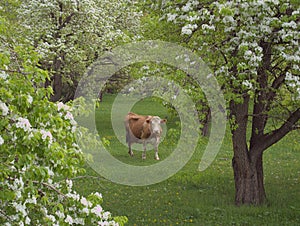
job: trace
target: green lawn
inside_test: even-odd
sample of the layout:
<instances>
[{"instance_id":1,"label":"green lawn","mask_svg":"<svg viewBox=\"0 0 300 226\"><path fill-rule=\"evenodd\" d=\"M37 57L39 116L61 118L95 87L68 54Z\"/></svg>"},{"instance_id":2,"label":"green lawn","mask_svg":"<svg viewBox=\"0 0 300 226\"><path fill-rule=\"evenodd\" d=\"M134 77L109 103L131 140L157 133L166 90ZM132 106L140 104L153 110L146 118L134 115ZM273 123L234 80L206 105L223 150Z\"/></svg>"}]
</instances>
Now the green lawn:
<instances>
[{"instance_id":1,"label":"green lawn","mask_svg":"<svg viewBox=\"0 0 300 226\"><path fill-rule=\"evenodd\" d=\"M167 180L157 184L139 187L126 186L112 183L103 178L87 166L87 177L74 180L75 185L79 193L86 194L97 191L102 193L104 198L103 206L115 215L126 215L129 220L128 225L249 225L300 225L300 157L299 132L294 132L264 153L265 185L268 199L268 203L264 206L258 207L234 207L234 184L231 163L232 152L229 133L227 133L222 147L217 157L211 166L203 172L196 171L206 143L205 139L200 140L198 147L189 163L181 170ZM114 99L114 95L106 95L96 113L96 120L100 135L110 141L109 149L112 155L124 162L134 165L148 165L156 163L153 151L147 152L147 160L141 160L141 152L137 151L134 157L129 157L127 147L117 140L112 129L110 121L110 114L111 104ZM148 98L137 103L132 111L142 114L154 114L168 119L167 126L168 130L171 128L178 129L178 117L171 117L163 106ZM160 156L162 160L171 153L176 135L168 133L160 147Z\"/></svg>"}]
</instances>

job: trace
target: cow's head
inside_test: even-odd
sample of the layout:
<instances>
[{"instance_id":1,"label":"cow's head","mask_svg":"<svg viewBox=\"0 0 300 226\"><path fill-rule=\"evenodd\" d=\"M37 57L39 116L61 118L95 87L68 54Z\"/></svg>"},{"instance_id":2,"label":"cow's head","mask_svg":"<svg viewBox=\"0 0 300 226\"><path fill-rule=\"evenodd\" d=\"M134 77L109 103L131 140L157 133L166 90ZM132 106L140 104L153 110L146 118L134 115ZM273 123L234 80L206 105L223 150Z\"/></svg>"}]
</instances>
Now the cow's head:
<instances>
[{"instance_id":1,"label":"cow's head","mask_svg":"<svg viewBox=\"0 0 300 226\"><path fill-rule=\"evenodd\" d=\"M161 127L160 125L164 123L166 123L166 119L161 119L160 117L156 116L148 116L148 119L147 117L146 122L150 124L150 129L152 134L156 135L160 135L162 131Z\"/></svg>"}]
</instances>

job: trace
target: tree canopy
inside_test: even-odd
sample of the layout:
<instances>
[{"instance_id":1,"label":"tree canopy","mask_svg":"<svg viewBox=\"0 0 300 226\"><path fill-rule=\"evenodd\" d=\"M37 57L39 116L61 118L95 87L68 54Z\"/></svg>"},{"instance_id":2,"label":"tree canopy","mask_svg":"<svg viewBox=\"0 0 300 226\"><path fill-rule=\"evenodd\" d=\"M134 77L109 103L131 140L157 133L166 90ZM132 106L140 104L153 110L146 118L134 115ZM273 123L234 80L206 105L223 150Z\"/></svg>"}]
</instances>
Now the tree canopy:
<instances>
[{"instance_id":1,"label":"tree canopy","mask_svg":"<svg viewBox=\"0 0 300 226\"><path fill-rule=\"evenodd\" d=\"M234 153L233 164L236 183L236 204L250 203L259 204L266 198L263 184L262 161L262 153L269 147L277 142L292 130L299 128L298 122L300 118L300 70L299 66L300 58L299 42L300 38L300 8L296 2L287 0L249 1L240 0L226 1L205 1L201 2L192 0L176 2L168 1L161 9L164 19L177 26L181 27L181 35L187 37L187 45L196 50L210 66L218 80L228 101ZM250 139L247 138L247 124L251 124L251 131ZM247 177L253 184L247 184ZM281 116L277 118L279 111Z\"/></svg>"},{"instance_id":2,"label":"tree canopy","mask_svg":"<svg viewBox=\"0 0 300 226\"><path fill-rule=\"evenodd\" d=\"M34 47L41 57L40 61L41 67L50 72L50 79L46 82L46 86L53 86L53 91L52 100L55 101L61 100L66 101L72 99L79 80L85 70L102 52L110 49L117 45L130 40L133 40L138 29L140 13L136 10L134 2L130 3L124 0L120 1L112 1L104 0L100 1L90 0L77 1L69 0L62 1L58 0L45 1L36 0L32 1L23 1L17 11L18 13L17 18L25 29L21 31L20 35L25 35L28 43Z\"/></svg>"}]
</instances>

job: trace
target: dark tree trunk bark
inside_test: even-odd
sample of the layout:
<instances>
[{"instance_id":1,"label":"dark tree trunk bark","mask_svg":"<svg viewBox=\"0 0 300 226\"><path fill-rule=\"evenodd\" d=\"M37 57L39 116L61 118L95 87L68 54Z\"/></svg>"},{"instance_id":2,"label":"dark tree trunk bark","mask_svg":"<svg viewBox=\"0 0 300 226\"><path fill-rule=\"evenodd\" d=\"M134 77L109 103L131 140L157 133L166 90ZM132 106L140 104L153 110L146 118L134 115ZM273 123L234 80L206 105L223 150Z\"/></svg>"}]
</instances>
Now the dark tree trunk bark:
<instances>
[{"instance_id":1,"label":"dark tree trunk bark","mask_svg":"<svg viewBox=\"0 0 300 226\"><path fill-rule=\"evenodd\" d=\"M54 71L53 75L50 80L46 80L45 85L45 87L52 86L53 91L53 95L50 97L50 101L55 102L60 100L62 96L63 83L62 78L61 71L62 63L60 59L56 58L55 57L53 65L47 70L52 70Z\"/></svg>"},{"instance_id":2,"label":"dark tree trunk bark","mask_svg":"<svg viewBox=\"0 0 300 226\"><path fill-rule=\"evenodd\" d=\"M243 99L243 103L235 103L233 100L230 104L230 117L235 119L236 125L232 130L232 136L234 156L232 161L232 165L234 173L235 187L235 201L236 205L249 204L249 205L253 204L257 205L261 204L265 201L266 197L264 186L263 175L263 167L262 156L263 152L260 150L248 149L247 138L246 131L247 133L248 114L249 100L249 96L245 95Z\"/></svg>"},{"instance_id":3,"label":"dark tree trunk bark","mask_svg":"<svg viewBox=\"0 0 300 226\"><path fill-rule=\"evenodd\" d=\"M300 119L300 108L293 112L281 127L267 134L256 131L252 129L252 133L250 139L250 148L248 148L246 132L247 130L249 98L247 95L244 99L243 103L234 103L233 100L230 104L230 117L235 120L235 127L231 129L234 155L232 162L233 172L234 170L235 190L235 202L238 206L246 204L247 205L258 205L263 204L266 200L266 195L264 185L263 162L263 151L284 137L289 132L293 130L294 126ZM261 128L263 129L265 124L258 123L252 126L255 128Z\"/></svg>"},{"instance_id":4,"label":"dark tree trunk bark","mask_svg":"<svg viewBox=\"0 0 300 226\"><path fill-rule=\"evenodd\" d=\"M234 172L235 188L235 204L239 206L244 204L251 205L259 205L264 203L266 199L265 188L264 190L263 170L262 153L261 155L250 158L245 159L241 159L235 156L232 162Z\"/></svg>"},{"instance_id":5,"label":"dark tree trunk bark","mask_svg":"<svg viewBox=\"0 0 300 226\"><path fill-rule=\"evenodd\" d=\"M210 128L209 124L210 126L211 118L211 112L209 108L206 114L206 117L204 123L204 125L202 129L202 135L208 137L209 137Z\"/></svg>"},{"instance_id":6,"label":"dark tree trunk bark","mask_svg":"<svg viewBox=\"0 0 300 226\"><path fill-rule=\"evenodd\" d=\"M53 86L52 84L53 90L53 94L50 99L53 102L59 101L62 96L62 87L63 85L62 80L62 76L60 75L54 75L53 82Z\"/></svg>"}]
</instances>

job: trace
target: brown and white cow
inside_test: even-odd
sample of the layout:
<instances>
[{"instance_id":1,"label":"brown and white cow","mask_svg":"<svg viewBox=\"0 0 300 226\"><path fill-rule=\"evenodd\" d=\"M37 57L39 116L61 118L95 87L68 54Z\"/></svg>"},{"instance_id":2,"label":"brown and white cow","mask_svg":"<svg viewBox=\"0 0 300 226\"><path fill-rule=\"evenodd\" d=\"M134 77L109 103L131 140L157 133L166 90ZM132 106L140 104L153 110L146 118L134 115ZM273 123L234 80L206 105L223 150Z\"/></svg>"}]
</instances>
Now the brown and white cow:
<instances>
[{"instance_id":1,"label":"brown and white cow","mask_svg":"<svg viewBox=\"0 0 300 226\"><path fill-rule=\"evenodd\" d=\"M158 151L158 147L162 133L161 124L166 123L166 119L162 119L157 116L152 116L148 115L148 116L139 115L131 112L126 115L125 120L126 137L126 141L128 144L129 149L128 153L133 156L132 148L131 147L132 143L143 143L144 151L141 158L146 159L146 143L153 143L155 150L155 159L159 161Z\"/></svg>"}]
</instances>

